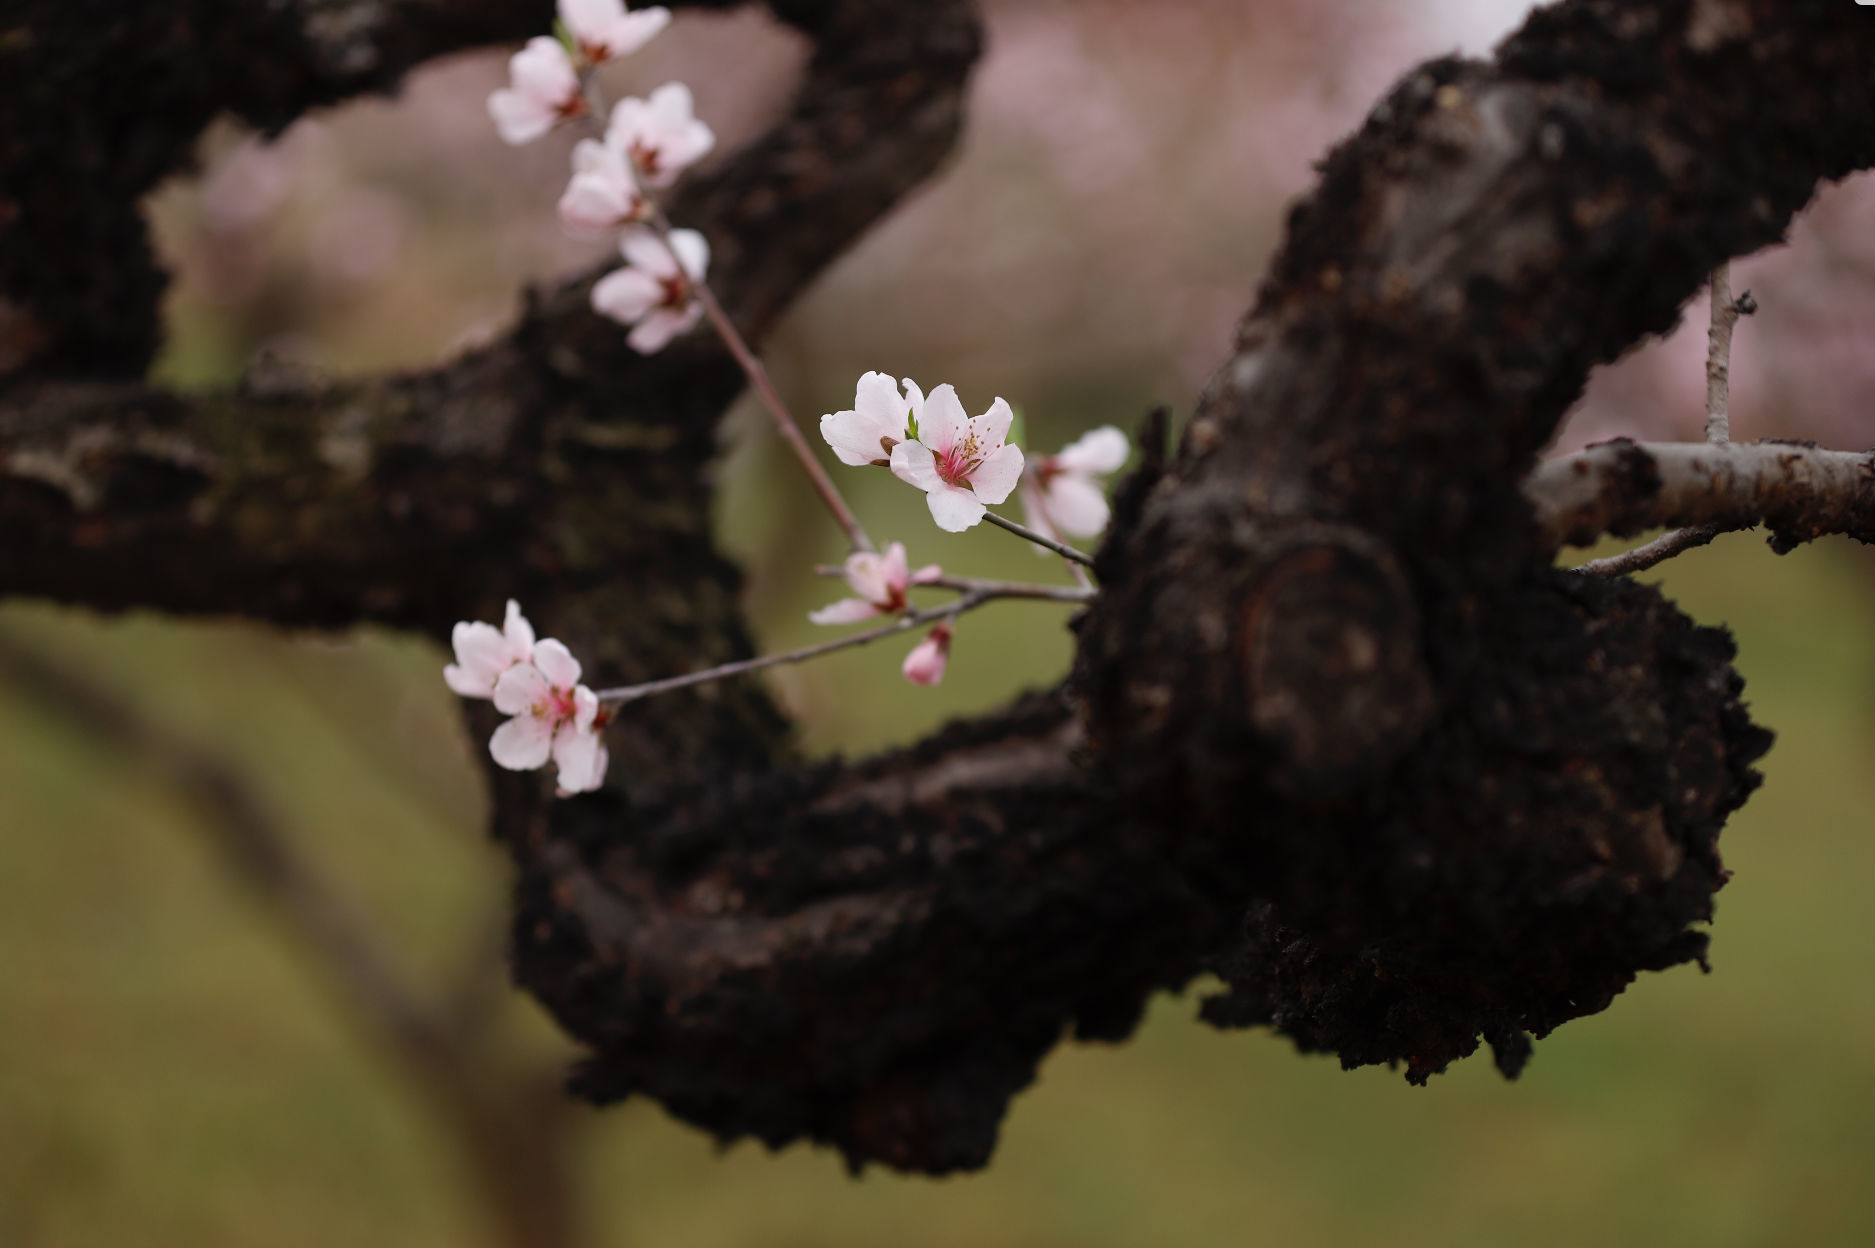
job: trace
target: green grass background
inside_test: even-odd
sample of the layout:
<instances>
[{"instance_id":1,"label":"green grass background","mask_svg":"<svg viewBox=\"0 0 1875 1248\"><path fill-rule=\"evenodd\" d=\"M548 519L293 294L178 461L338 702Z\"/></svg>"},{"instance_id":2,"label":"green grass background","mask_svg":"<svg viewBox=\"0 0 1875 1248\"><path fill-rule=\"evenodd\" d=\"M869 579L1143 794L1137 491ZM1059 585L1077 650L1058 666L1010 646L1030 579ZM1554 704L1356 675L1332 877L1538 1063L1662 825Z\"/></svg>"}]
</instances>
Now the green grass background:
<instances>
[{"instance_id":1,"label":"green grass background","mask_svg":"<svg viewBox=\"0 0 1875 1248\"><path fill-rule=\"evenodd\" d=\"M1875 1242L1875 569L1865 550L1832 540L1778 559L1751 536L1733 536L1653 573L1694 616L1735 629L1754 713L1779 733L1764 787L1724 834L1734 879L1721 895L1710 976L1689 967L1645 977L1602 1014L1564 1026L1513 1084L1476 1059L1418 1089L1384 1069L1346 1073L1263 1032L1221 1034L1194 1022L1195 997L1162 997L1132 1043L1058 1048L1014 1107L987 1172L937 1181L872 1171L854 1180L828 1152L717 1146L645 1102L582 1116L585 1214L595 1243L724 1248L868 1245L1133 1246L1238 1244L1860 1246ZM208 853L186 807L0 693L0 1246L384 1245L410 1248L481 1243L482 1208L463 1186L448 1140L328 996L317 973ZM283 639L236 623L179 625L139 615L105 620L40 605L0 608L0 624L88 665L179 729L216 743L247 768L299 842L429 980L453 975L488 941L505 885L505 864L480 833L482 798L433 644L375 633L324 641ZM846 655L778 679L810 750L864 752L1058 674L1069 653L1056 608L1010 603L965 622L947 684L920 692L895 679L905 643ZM751 569L751 602L770 645L807 637L802 611L836 592L800 576L800 517L810 505L756 437L725 462L723 532ZM920 519L917 499L875 474L857 501L882 536L911 536L913 557L989 574L1055 575L1053 566L987 529L949 540ZM571 1050L526 998L505 994L497 1047L513 1067L565 1062Z\"/></svg>"}]
</instances>

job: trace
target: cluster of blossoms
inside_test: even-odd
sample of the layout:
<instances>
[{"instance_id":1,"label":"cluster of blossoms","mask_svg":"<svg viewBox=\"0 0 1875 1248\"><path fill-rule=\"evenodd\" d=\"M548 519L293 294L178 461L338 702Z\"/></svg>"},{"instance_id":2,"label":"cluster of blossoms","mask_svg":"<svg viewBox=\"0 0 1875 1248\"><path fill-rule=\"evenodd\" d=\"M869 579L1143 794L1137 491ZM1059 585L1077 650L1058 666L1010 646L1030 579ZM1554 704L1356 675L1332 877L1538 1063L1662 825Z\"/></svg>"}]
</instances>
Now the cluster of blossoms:
<instances>
[{"instance_id":1,"label":"cluster of blossoms","mask_svg":"<svg viewBox=\"0 0 1875 1248\"><path fill-rule=\"evenodd\" d=\"M591 236L621 230L620 251L627 264L598 281L591 295L594 310L633 329L626 340L638 352L651 354L694 326L703 313L696 292L707 270L710 249L696 230L653 228L656 207L647 192L671 186L684 169L714 149L714 131L694 116L692 94L683 83L669 83L644 98L626 98L612 108L601 139L583 138L572 151L572 177L557 205L561 222L572 232ZM669 12L661 7L628 12L621 0L557 0L563 39L537 36L510 60L511 86L491 93L487 106L502 138L513 145L534 141L565 120L589 116L594 107L588 96L590 73L596 67L641 48L668 24Z\"/></svg>"},{"instance_id":2,"label":"cluster of blossoms","mask_svg":"<svg viewBox=\"0 0 1875 1248\"><path fill-rule=\"evenodd\" d=\"M1087 556L1060 544L1062 534L1090 538L1106 526L1110 509L1097 478L1118 470L1128 456L1127 439L1114 427L1097 428L1054 455L1030 459L1009 439L1015 414L1001 397L972 417L948 383L925 393L915 382L868 371L858 382L853 409L823 415L820 432L844 465L882 467L923 492L933 521L946 532L962 532L990 519L1081 563ZM577 235L617 233L625 265L598 280L590 294L594 310L631 327L626 342L640 353L653 353L693 327L705 311L708 244L697 231L670 228L651 197L714 147L714 132L695 117L689 88L674 82L612 107L599 137L582 139L572 150L572 176L557 204L561 223ZM516 603L508 602L505 624L459 623L451 636L457 661L443 672L448 686L463 697L489 699L509 718L491 737L490 754L503 767L525 771L554 762L562 795L598 788L609 759L600 734L607 719L598 695L580 682L581 666L561 642L537 638ZM797 653L745 661L606 694L618 701L861 643L928 622L932 627L904 659L901 673L913 684L936 685L945 675L956 616L993 596L1081 598L1082 591L947 579L935 564L911 570L902 542L877 553L797 436L802 463L856 547L841 569L853 595L809 614L813 623L835 625L883 618L895 622ZM558 0L558 38L533 38L510 60L511 85L490 95L488 110L502 138L513 145L532 142L568 119L601 120L592 74L597 67L641 48L670 22L663 7L629 12L622 0ZM944 606L919 612L908 593L921 585L970 594ZM1027 529L988 511L1020 488ZM711 316L759 383L760 372L721 315ZM784 428L793 424L771 389L759 384Z\"/></svg>"},{"instance_id":3,"label":"cluster of blossoms","mask_svg":"<svg viewBox=\"0 0 1875 1248\"><path fill-rule=\"evenodd\" d=\"M495 762L512 770L537 770L551 759L557 767L559 790L568 794L596 789L604 777L609 757L600 735L605 721L596 694L579 682L582 668L564 644L552 638L536 640L534 630L515 601L509 600L502 628L480 622L457 623L451 636L456 662L443 669L448 688L466 698L491 699L499 711L512 717L495 731L489 746Z\"/></svg>"}]
</instances>

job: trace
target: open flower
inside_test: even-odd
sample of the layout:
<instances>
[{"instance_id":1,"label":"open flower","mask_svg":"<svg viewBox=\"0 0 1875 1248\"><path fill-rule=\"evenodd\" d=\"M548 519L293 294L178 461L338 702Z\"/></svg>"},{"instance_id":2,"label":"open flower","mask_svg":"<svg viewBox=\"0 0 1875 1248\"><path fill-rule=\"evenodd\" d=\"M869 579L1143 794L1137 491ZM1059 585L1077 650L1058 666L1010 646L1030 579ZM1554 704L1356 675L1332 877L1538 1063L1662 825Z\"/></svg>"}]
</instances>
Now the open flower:
<instances>
[{"instance_id":1,"label":"open flower","mask_svg":"<svg viewBox=\"0 0 1875 1248\"><path fill-rule=\"evenodd\" d=\"M515 601L508 600L505 622L501 630L482 622L459 622L452 631L452 645L457 662L444 667L444 678L450 689L462 697L491 698L500 677L514 665L531 661L535 644L535 632Z\"/></svg>"},{"instance_id":2,"label":"open flower","mask_svg":"<svg viewBox=\"0 0 1875 1248\"><path fill-rule=\"evenodd\" d=\"M586 108L578 77L564 47L554 38L539 36L532 39L510 59L511 86L494 91L488 98L488 110L502 139L512 145L526 144L548 132L560 120L580 116Z\"/></svg>"},{"instance_id":3,"label":"open flower","mask_svg":"<svg viewBox=\"0 0 1875 1248\"><path fill-rule=\"evenodd\" d=\"M597 65L638 50L665 28L671 16L667 8L653 7L629 13L622 0L558 0L558 13L582 56L589 63Z\"/></svg>"},{"instance_id":4,"label":"open flower","mask_svg":"<svg viewBox=\"0 0 1875 1248\"><path fill-rule=\"evenodd\" d=\"M1081 537L1093 537L1105 529L1111 509L1096 477L1118 471L1131 452L1125 433L1111 425L1088 432L1057 454L1031 461L1022 479L1022 498L1029 527L1058 540L1063 534Z\"/></svg>"},{"instance_id":5,"label":"open flower","mask_svg":"<svg viewBox=\"0 0 1875 1248\"><path fill-rule=\"evenodd\" d=\"M903 543L893 542L888 545L884 554L857 551L845 560L844 571L847 582L858 597L842 599L809 614L810 621L819 624L852 623L882 615L898 614L908 606L907 592L910 586L932 583L942 575L938 565L928 565L910 573Z\"/></svg>"},{"instance_id":6,"label":"open flower","mask_svg":"<svg viewBox=\"0 0 1875 1248\"><path fill-rule=\"evenodd\" d=\"M628 265L605 276L593 288L591 298L593 309L619 322L634 325L627 343L642 354L655 353L675 337L691 328L703 313L691 283L703 280L710 252L705 238L695 230L677 229L669 233L669 247L650 229L632 229L623 236L620 249ZM682 260L681 270L670 252Z\"/></svg>"},{"instance_id":7,"label":"open flower","mask_svg":"<svg viewBox=\"0 0 1875 1248\"><path fill-rule=\"evenodd\" d=\"M855 409L822 415L820 432L842 463L853 466L887 466L894 447L911 437L910 427L921 418L925 402L924 393L908 378L904 380L904 394L890 376L873 370L862 375L856 387Z\"/></svg>"},{"instance_id":8,"label":"open flower","mask_svg":"<svg viewBox=\"0 0 1875 1248\"><path fill-rule=\"evenodd\" d=\"M497 709L513 717L497 729L490 740L490 754L500 766L513 770L530 770L544 766L551 757L557 768L559 789L569 794L598 788L607 767L608 754L599 734L604 722L596 695L579 681L581 667L562 643L546 638L534 646L531 661L511 666L495 684L493 699Z\"/></svg>"},{"instance_id":9,"label":"open flower","mask_svg":"<svg viewBox=\"0 0 1875 1248\"><path fill-rule=\"evenodd\" d=\"M968 418L951 385L936 387L924 400L916 438L898 443L892 450L889 464L895 476L927 492L927 503L934 520L945 531L961 532L980 522L988 504L1002 503L1016 486L1022 472L1023 458L1020 448L1004 444L1014 413L1000 396L983 415Z\"/></svg>"},{"instance_id":10,"label":"open flower","mask_svg":"<svg viewBox=\"0 0 1875 1248\"><path fill-rule=\"evenodd\" d=\"M669 186L685 168L712 150L716 139L711 128L694 117L691 92L683 83L669 83L654 90L647 99L625 98L614 107L608 125L606 142L626 155L645 184L652 187Z\"/></svg>"},{"instance_id":11,"label":"open flower","mask_svg":"<svg viewBox=\"0 0 1875 1248\"><path fill-rule=\"evenodd\" d=\"M583 138L575 146L572 156L574 174L557 207L562 223L575 232L590 234L601 233L643 220L649 206L639 188L626 154L614 144Z\"/></svg>"},{"instance_id":12,"label":"open flower","mask_svg":"<svg viewBox=\"0 0 1875 1248\"><path fill-rule=\"evenodd\" d=\"M941 682L945 673L953 628L948 622L938 622L923 641L909 652L902 665L902 674L911 683L924 686L933 686Z\"/></svg>"}]
</instances>

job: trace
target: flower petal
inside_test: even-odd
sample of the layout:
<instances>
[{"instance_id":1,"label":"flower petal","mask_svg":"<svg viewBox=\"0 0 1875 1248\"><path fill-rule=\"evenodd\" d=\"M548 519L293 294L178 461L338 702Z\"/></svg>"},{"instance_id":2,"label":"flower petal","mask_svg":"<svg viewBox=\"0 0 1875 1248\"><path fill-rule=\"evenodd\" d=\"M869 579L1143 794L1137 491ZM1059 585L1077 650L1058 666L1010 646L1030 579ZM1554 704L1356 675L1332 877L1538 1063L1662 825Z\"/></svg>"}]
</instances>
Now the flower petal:
<instances>
[{"instance_id":1,"label":"flower petal","mask_svg":"<svg viewBox=\"0 0 1875 1248\"><path fill-rule=\"evenodd\" d=\"M670 253L655 231L646 226L627 230L620 238L620 250L624 259L635 268L661 281L677 276L679 270Z\"/></svg>"},{"instance_id":2,"label":"flower petal","mask_svg":"<svg viewBox=\"0 0 1875 1248\"><path fill-rule=\"evenodd\" d=\"M1109 516L1109 505L1101 489L1086 476L1065 474L1055 478L1050 484L1044 497L1044 508L1054 528L1076 537L1091 537L1100 533L1106 526Z\"/></svg>"},{"instance_id":3,"label":"flower petal","mask_svg":"<svg viewBox=\"0 0 1875 1248\"><path fill-rule=\"evenodd\" d=\"M531 663L522 663L509 668L496 681L492 694L497 709L506 714L519 716L530 715L535 707L547 701L551 695L551 682Z\"/></svg>"},{"instance_id":4,"label":"flower petal","mask_svg":"<svg viewBox=\"0 0 1875 1248\"><path fill-rule=\"evenodd\" d=\"M822 436L842 463L853 467L888 463L888 453L881 445L878 424L855 409L822 415L820 426Z\"/></svg>"},{"instance_id":5,"label":"flower petal","mask_svg":"<svg viewBox=\"0 0 1875 1248\"><path fill-rule=\"evenodd\" d=\"M1130 454L1130 444L1125 434L1117 427L1103 426L1087 433L1063 449L1055 458L1057 465L1064 471L1086 475L1107 474L1117 471L1124 465Z\"/></svg>"},{"instance_id":6,"label":"flower petal","mask_svg":"<svg viewBox=\"0 0 1875 1248\"><path fill-rule=\"evenodd\" d=\"M693 302L683 311L679 312L664 308L654 309L627 337L628 345L641 354L652 354L661 349L676 337L689 330L702 315L702 308Z\"/></svg>"},{"instance_id":7,"label":"flower petal","mask_svg":"<svg viewBox=\"0 0 1875 1248\"><path fill-rule=\"evenodd\" d=\"M940 579L943 574L940 565L933 564L923 566L910 574L907 581L907 586L929 584Z\"/></svg>"},{"instance_id":8,"label":"flower petal","mask_svg":"<svg viewBox=\"0 0 1875 1248\"><path fill-rule=\"evenodd\" d=\"M502 88L491 93L487 102L487 108L501 138L510 145L522 145L541 137L551 129L558 115L554 109L529 95L511 88Z\"/></svg>"},{"instance_id":9,"label":"flower petal","mask_svg":"<svg viewBox=\"0 0 1875 1248\"><path fill-rule=\"evenodd\" d=\"M607 752L599 733L580 729L568 723L561 726L552 737L552 754L557 770L557 784L560 789L569 794L597 789L604 776L608 760Z\"/></svg>"},{"instance_id":10,"label":"flower petal","mask_svg":"<svg viewBox=\"0 0 1875 1248\"><path fill-rule=\"evenodd\" d=\"M920 441L905 441L894 447L890 457L891 472L902 480L926 491L948 488L938 473L932 449Z\"/></svg>"},{"instance_id":11,"label":"flower petal","mask_svg":"<svg viewBox=\"0 0 1875 1248\"><path fill-rule=\"evenodd\" d=\"M1014 445L1006 445L993 453L970 474L970 483L977 497L987 504L1002 503L1014 489L1022 474L1023 455L1021 449Z\"/></svg>"},{"instance_id":12,"label":"flower petal","mask_svg":"<svg viewBox=\"0 0 1875 1248\"><path fill-rule=\"evenodd\" d=\"M643 202L632 187L625 186L602 174L583 173L574 175L557 205L557 212L562 223L572 231L585 234L602 233L635 220L642 208Z\"/></svg>"},{"instance_id":13,"label":"flower petal","mask_svg":"<svg viewBox=\"0 0 1875 1248\"><path fill-rule=\"evenodd\" d=\"M545 765L551 753L555 729L550 722L527 715L521 715L507 721L496 729L490 740L490 754L499 765L510 770L532 770Z\"/></svg>"},{"instance_id":14,"label":"flower petal","mask_svg":"<svg viewBox=\"0 0 1875 1248\"><path fill-rule=\"evenodd\" d=\"M530 622L522 613L517 601L510 599L506 604L503 633L510 646L514 662L529 662L535 641L535 633Z\"/></svg>"},{"instance_id":15,"label":"flower petal","mask_svg":"<svg viewBox=\"0 0 1875 1248\"><path fill-rule=\"evenodd\" d=\"M876 617L883 613L877 605L862 598L845 598L808 614L809 621L821 625L828 625L852 623Z\"/></svg>"},{"instance_id":16,"label":"flower petal","mask_svg":"<svg viewBox=\"0 0 1875 1248\"><path fill-rule=\"evenodd\" d=\"M879 600L883 601L887 597L901 597L909 583L907 558L903 543L891 542L887 547L880 561L880 588L885 594Z\"/></svg>"},{"instance_id":17,"label":"flower petal","mask_svg":"<svg viewBox=\"0 0 1875 1248\"><path fill-rule=\"evenodd\" d=\"M929 635L909 652L901 667L901 672L909 682L924 686L933 686L942 681L947 664L951 630L948 625L941 623L934 627Z\"/></svg>"},{"instance_id":18,"label":"flower petal","mask_svg":"<svg viewBox=\"0 0 1875 1248\"><path fill-rule=\"evenodd\" d=\"M509 61L513 87L556 111L579 92L578 77L564 47L556 39L546 36L536 36L528 41Z\"/></svg>"},{"instance_id":19,"label":"flower petal","mask_svg":"<svg viewBox=\"0 0 1875 1248\"><path fill-rule=\"evenodd\" d=\"M452 630L452 646L458 664L476 677L486 676L491 686L494 679L513 661L510 644L504 634L487 623L477 622L459 622Z\"/></svg>"},{"instance_id":20,"label":"flower petal","mask_svg":"<svg viewBox=\"0 0 1875 1248\"><path fill-rule=\"evenodd\" d=\"M936 387L926 396L923 415L919 418L919 441L939 455L946 455L969 435L970 429L969 419L952 386L947 383Z\"/></svg>"},{"instance_id":21,"label":"flower petal","mask_svg":"<svg viewBox=\"0 0 1875 1248\"><path fill-rule=\"evenodd\" d=\"M670 248L675 252L684 272L693 280L702 281L707 271L710 254L708 242L700 232L690 229L675 229L670 232L669 239Z\"/></svg>"},{"instance_id":22,"label":"flower petal","mask_svg":"<svg viewBox=\"0 0 1875 1248\"><path fill-rule=\"evenodd\" d=\"M599 699L591 689L584 685L577 685L574 691L574 702L575 710L573 724L582 731L591 728L597 718L600 707Z\"/></svg>"},{"instance_id":23,"label":"flower petal","mask_svg":"<svg viewBox=\"0 0 1875 1248\"><path fill-rule=\"evenodd\" d=\"M534 648L533 664L555 689L566 690L573 688L580 680L581 666L565 645L557 640L549 638L539 641Z\"/></svg>"},{"instance_id":24,"label":"flower petal","mask_svg":"<svg viewBox=\"0 0 1875 1248\"><path fill-rule=\"evenodd\" d=\"M662 299L662 286L654 278L638 269L628 266L612 271L596 283L591 294L591 304L595 311L620 323L631 324L644 318Z\"/></svg>"},{"instance_id":25,"label":"flower petal","mask_svg":"<svg viewBox=\"0 0 1875 1248\"><path fill-rule=\"evenodd\" d=\"M940 528L950 532L962 532L979 523L986 511L985 503L969 490L951 486L943 486L927 494L928 507L934 520Z\"/></svg>"},{"instance_id":26,"label":"flower petal","mask_svg":"<svg viewBox=\"0 0 1875 1248\"><path fill-rule=\"evenodd\" d=\"M477 675L456 664L446 665L443 673L446 684L454 692L460 696L471 698L487 698L492 696L494 680Z\"/></svg>"},{"instance_id":27,"label":"flower petal","mask_svg":"<svg viewBox=\"0 0 1875 1248\"><path fill-rule=\"evenodd\" d=\"M977 439L979 450L987 454L1004 445L1013 419L1013 411L1004 399L997 397L986 411L972 421L972 430Z\"/></svg>"}]
</instances>

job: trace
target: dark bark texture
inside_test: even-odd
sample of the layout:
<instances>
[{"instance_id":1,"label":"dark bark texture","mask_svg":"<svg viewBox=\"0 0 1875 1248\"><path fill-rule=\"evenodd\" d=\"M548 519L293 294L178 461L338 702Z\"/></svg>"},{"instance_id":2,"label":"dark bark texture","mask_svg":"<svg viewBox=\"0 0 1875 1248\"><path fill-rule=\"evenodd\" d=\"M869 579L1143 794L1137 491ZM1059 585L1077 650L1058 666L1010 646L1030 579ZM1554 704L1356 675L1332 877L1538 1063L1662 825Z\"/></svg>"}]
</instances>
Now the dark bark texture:
<instances>
[{"instance_id":1,"label":"dark bark texture","mask_svg":"<svg viewBox=\"0 0 1875 1248\"><path fill-rule=\"evenodd\" d=\"M1150 425L1145 468L1122 487L1070 683L869 761L803 764L759 684L735 681L626 706L608 732L615 763L604 792L556 803L536 775L490 771L497 833L516 861L516 975L590 1051L573 1087L595 1101L647 1094L720 1137L831 1143L851 1161L938 1172L984 1164L1008 1103L1061 1035L1122 1039L1152 993L1214 969L1229 986L1203 1010L1219 1026L1267 1025L1347 1063L1392 1062L1420 1081L1488 1041L1507 1074L1553 1026L1602 1008L1640 972L1704 957L1723 818L1748 795L1769 736L1744 715L1727 636L1693 624L1651 589L1561 573L1518 485L1592 367L1668 326L1713 264L1776 240L1818 182L1875 163L1875 24L1841 0L1570 0L1539 13L1488 62L1438 60L1410 73L1328 162L1176 453ZM185 399L137 383L156 336L156 286L134 197L186 163L194 133L219 108L271 127L453 47L542 30L545 3L178 3L148 10L27 0L0 25L0 593L329 629L372 620L436 636L515 595L607 685L671 674L747 654L734 568L711 546L705 478L714 422L740 386L728 358L701 335L645 360L585 308L590 277L534 299L506 340L431 373ZM981 33L968 0L774 0L817 49L792 111L716 176L685 186L670 213L710 236L725 305L752 335L944 157L957 133Z\"/></svg>"}]
</instances>

